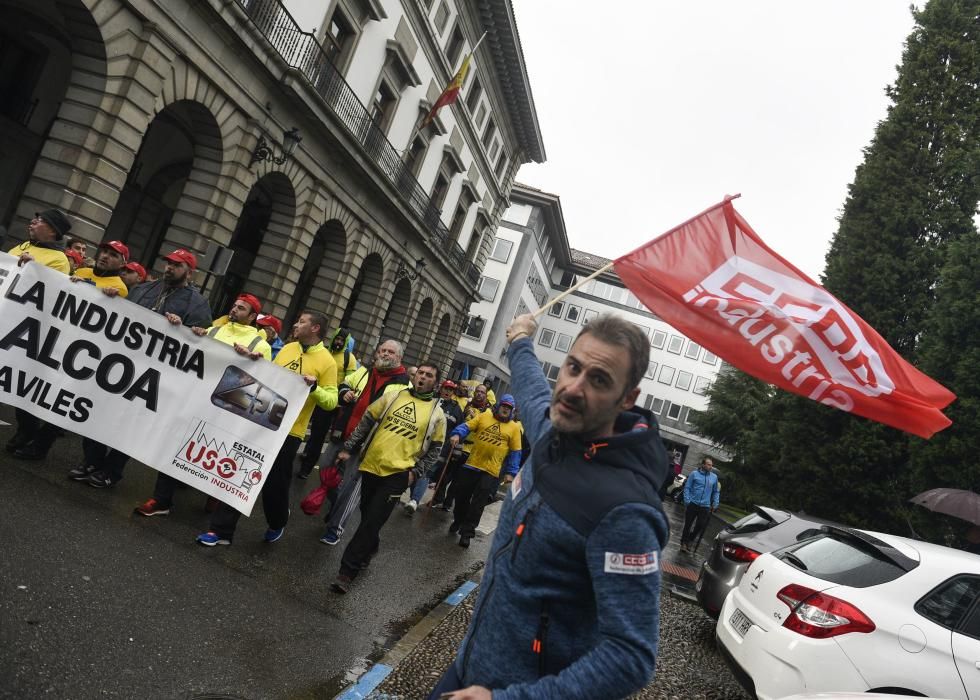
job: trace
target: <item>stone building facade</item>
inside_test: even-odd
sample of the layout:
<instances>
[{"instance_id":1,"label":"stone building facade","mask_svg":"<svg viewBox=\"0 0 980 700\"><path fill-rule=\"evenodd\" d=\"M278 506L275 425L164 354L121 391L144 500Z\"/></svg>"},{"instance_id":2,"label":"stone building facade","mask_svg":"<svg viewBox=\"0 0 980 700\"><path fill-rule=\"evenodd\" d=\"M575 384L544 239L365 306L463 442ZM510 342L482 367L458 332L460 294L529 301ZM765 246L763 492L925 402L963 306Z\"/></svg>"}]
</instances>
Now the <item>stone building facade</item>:
<instances>
[{"instance_id":1,"label":"stone building facade","mask_svg":"<svg viewBox=\"0 0 980 700\"><path fill-rule=\"evenodd\" d=\"M431 356L447 367L517 171L523 162L544 160L544 152L510 3L505 0L332 0L322 4L316 26L301 28L285 4L274 0L2 0L0 14L0 223L8 227L8 243L19 241L34 211L57 206L73 219L73 233L91 244L118 238L129 245L133 258L160 271L158 255L178 246L195 251L202 263L196 281L219 313L243 290L263 298L267 311L290 320L306 306L325 311L333 324L350 326L363 352L383 336L408 341L407 361ZM417 124L485 31L459 100L422 131Z\"/></svg>"}]
</instances>

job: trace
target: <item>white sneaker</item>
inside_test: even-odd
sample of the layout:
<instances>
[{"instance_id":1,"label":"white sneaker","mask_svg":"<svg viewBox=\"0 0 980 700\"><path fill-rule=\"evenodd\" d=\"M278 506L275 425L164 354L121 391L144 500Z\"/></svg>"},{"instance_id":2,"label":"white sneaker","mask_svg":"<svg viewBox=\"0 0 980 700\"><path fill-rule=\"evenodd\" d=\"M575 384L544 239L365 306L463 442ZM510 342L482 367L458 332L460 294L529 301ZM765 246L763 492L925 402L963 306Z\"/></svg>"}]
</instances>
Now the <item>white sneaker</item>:
<instances>
[{"instance_id":1,"label":"white sneaker","mask_svg":"<svg viewBox=\"0 0 980 700\"><path fill-rule=\"evenodd\" d=\"M418 506L418 502L414 499L409 501L405 505L405 510L407 514L412 515L417 510Z\"/></svg>"}]
</instances>

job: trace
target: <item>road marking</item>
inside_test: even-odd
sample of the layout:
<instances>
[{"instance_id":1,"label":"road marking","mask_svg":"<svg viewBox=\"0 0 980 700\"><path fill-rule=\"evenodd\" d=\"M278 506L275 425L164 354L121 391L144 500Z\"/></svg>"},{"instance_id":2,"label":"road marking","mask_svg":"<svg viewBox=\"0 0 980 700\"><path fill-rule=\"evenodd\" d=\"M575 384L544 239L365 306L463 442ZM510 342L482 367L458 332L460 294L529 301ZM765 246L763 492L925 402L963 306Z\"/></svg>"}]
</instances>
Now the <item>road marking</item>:
<instances>
[{"instance_id":1,"label":"road marking","mask_svg":"<svg viewBox=\"0 0 980 700\"><path fill-rule=\"evenodd\" d=\"M378 662L359 679L357 683L335 698L337 700L362 700L368 696L392 671L393 667Z\"/></svg>"},{"instance_id":2,"label":"road marking","mask_svg":"<svg viewBox=\"0 0 980 700\"><path fill-rule=\"evenodd\" d=\"M455 591L446 598L443 602L451 606L457 606L470 592L476 588L477 584L472 581L466 581Z\"/></svg>"}]
</instances>

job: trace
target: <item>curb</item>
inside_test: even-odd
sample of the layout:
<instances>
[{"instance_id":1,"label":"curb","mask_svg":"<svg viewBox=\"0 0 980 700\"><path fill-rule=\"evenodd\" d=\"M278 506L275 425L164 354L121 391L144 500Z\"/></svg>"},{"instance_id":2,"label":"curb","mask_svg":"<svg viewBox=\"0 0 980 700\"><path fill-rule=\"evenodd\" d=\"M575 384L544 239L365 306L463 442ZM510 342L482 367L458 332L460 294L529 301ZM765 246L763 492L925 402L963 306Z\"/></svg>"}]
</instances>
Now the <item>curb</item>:
<instances>
[{"instance_id":1,"label":"curb","mask_svg":"<svg viewBox=\"0 0 980 700\"><path fill-rule=\"evenodd\" d=\"M408 631L383 658L372 666L352 685L336 696L333 700L363 700L381 684L400 662L404 660L464 599L477 588L482 575L481 571L473 576L473 580L467 580L436 606Z\"/></svg>"}]
</instances>

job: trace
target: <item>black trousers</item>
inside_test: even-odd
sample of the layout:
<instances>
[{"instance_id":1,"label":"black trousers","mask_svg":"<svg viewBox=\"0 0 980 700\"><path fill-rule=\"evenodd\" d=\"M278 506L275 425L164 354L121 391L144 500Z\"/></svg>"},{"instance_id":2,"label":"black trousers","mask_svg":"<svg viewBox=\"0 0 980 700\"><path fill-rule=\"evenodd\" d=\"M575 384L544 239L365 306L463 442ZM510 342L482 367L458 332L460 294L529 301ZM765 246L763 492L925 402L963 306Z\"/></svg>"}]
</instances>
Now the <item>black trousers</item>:
<instances>
[{"instance_id":1,"label":"black trousers","mask_svg":"<svg viewBox=\"0 0 980 700\"><path fill-rule=\"evenodd\" d=\"M361 520L358 528L342 555L340 573L353 578L368 565L380 546L380 531L390 516L401 495L409 485L409 472L405 471L383 477L361 470L361 497L360 506Z\"/></svg>"},{"instance_id":2,"label":"black trousers","mask_svg":"<svg viewBox=\"0 0 980 700\"><path fill-rule=\"evenodd\" d=\"M302 471L310 472L320 458L325 441L331 428L336 411L332 410L328 411L316 406L313 411L310 421L310 434L304 449L304 454L300 465Z\"/></svg>"},{"instance_id":3,"label":"black trousers","mask_svg":"<svg viewBox=\"0 0 980 700\"><path fill-rule=\"evenodd\" d=\"M106 473L111 476L113 481L117 482L122 479L123 471L129 457L120 451L88 438L82 438L82 446L85 464L93 466L98 470Z\"/></svg>"},{"instance_id":4,"label":"black trousers","mask_svg":"<svg viewBox=\"0 0 980 700\"><path fill-rule=\"evenodd\" d=\"M465 455L459 455L452 458L447 466L441 482L433 495L432 504L444 504L448 506L452 505L454 496L450 488L454 481L455 477L461 466L465 461Z\"/></svg>"},{"instance_id":5,"label":"black trousers","mask_svg":"<svg viewBox=\"0 0 980 700\"><path fill-rule=\"evenodd\" d=\"M22 409L15 409L17 425L17 433L26 437L39 449L46 453L60 434L57 426L50 424Z\"/></svg>"},{"instance_id":6,"label":"black trousers","mask_svg":"<svg viewBox=\"0 0 980 700\"><path fill-rule=\"evenodd\" d=\"M269 529L279 529L287 525L289 514L289 493L292 480L292 466L302 441L300 437L288 436L270 469L261 493L263 509ZM241 516L241 512L222 502L212 515L210 529L221 536L231 540Z\"/></svg>"},{"instance_id":7,"label":"black trousers","mask_svg":"<svg viewBox=\"0 0 980 700\"><path fill-rule=\"evenodd\" d=\"M478 526L484 510L490 498L499 486L499 477L480 470L463 467L457 470L453 484L453 490L450 495L455 499L454 516L454 522L459 524L459 534L464 537L473 537Z\"/></svg>"},{"instance_id":8,"label":"black trousers","mask_svg":"<svg viewBox=\"0 0 980 700\"><path fill-rule=\"evenodd\" d=\"M682 545L692 542L697 539L707 526L711 513L711 509L706 506L700 506L692 504L688 504L685 511L685 521L681 539Z\"/></svg>"}]
</instances>

